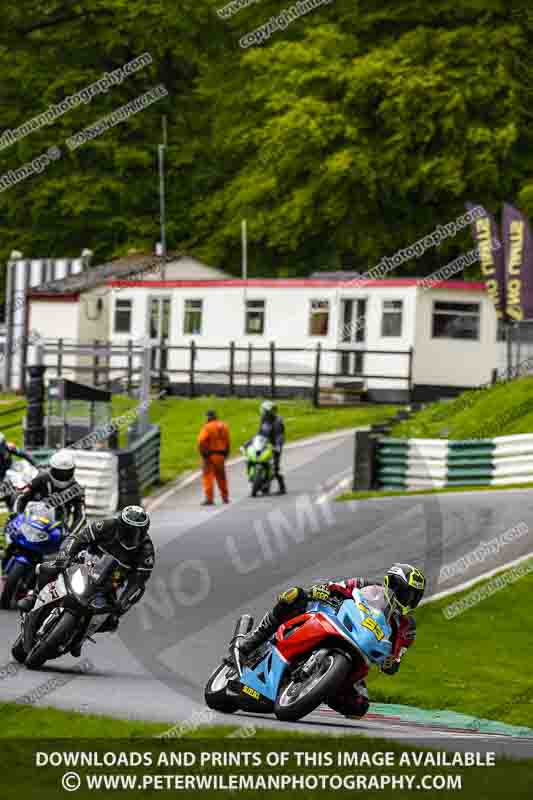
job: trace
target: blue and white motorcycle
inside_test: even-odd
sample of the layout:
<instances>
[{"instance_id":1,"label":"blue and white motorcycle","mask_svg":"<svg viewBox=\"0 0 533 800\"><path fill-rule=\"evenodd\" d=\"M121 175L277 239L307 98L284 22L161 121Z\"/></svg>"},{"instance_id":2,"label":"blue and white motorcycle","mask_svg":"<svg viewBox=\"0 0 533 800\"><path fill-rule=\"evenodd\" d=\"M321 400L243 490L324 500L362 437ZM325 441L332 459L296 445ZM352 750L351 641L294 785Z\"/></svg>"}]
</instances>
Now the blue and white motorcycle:
<instances>
[{"instance_id":1,"label":"blue and white motorcycle","mask_svg":"<svg viewBox=\"0 0 533 800\"><path fill-rule=\"evenodd\" d=\"M57 521L55 509L44 502L30 502L23 513L19 514L8 522L5 529L6 549L3 560L3 586L0 598L0 609L15 609L18 601L34 586L36 575L36 566L42 562L44 558L58 551L64 537L64 532L61 522Z\"/></svg>"}]
</instances>

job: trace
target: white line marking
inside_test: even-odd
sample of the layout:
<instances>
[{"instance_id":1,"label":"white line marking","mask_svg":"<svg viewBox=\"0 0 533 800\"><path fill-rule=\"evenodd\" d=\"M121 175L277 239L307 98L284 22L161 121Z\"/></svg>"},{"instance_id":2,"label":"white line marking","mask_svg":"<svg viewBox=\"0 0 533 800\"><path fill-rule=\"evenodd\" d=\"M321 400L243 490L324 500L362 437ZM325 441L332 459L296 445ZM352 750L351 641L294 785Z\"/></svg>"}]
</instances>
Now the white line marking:
<instances>
[{"instance_id":1,"label":"white line marking","mask_svg":"<svg viewBox=\"0 0 533 800\"><path fill-rule=\"evenodd\" d=\"M462 583L454 587L438 593L420 602L420 606L449 596L461 592L482 581L492 577L497 574L520 564L533 558L533 551L512 561L495 568L480 575L468 581Z\"/></svg>"}]
</instances>

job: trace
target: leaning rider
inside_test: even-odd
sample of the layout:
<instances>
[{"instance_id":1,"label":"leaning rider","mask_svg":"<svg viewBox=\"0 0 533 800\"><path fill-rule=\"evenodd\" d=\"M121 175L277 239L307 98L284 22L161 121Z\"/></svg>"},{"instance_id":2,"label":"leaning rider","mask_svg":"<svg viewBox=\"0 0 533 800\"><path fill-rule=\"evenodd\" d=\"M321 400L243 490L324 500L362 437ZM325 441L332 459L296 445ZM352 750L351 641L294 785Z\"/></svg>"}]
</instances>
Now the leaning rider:
<instances>
[{"instance_id":1,"label":"leaning rider","mask_svg":"<svg viewBox=\"0 0 533 800\"><path fill-rule=\"evenodd\" d=\"M381 668L384 673L392 675L398 671L402 657L415 640L416 634L415 619L409 614L420 604L425 588L425 578L420 570L408 564L395 563L386 573L382 585L365 578L333 579L306 588L294 587L282 593L273 609L267 612L254 631L246 635L237 636L231 643L233 662L240 663L272 637L280 625L300 614L304 613L309 602L351 598L354 590L370 587L374 590L372 604L382 607L392 630L392 653L384 661ZM336 695L327 702L335 710L347 716L363 717L369 708L367 687L364 680L354 680L355 672Z\"/></svg>"},{"instance_id":2,"label":"leaning rider","mask_svg":"<svg viewBox=\"0 0 533 800\"><path fill-rule=\"evenodd\" d=\"M30 593L17 604L21 611L28 612L32 610L38 593L43 587L76 560L81 551L86 551L90 554L97 554L104 551L116 558L124 569L117 609L105 619L98 632L112 632L117 630L120 618L143 596L146 584L151 575L155 560L153 543L149 534L150 520L146 511L140 506L127 506L112 517L96 522L92 522L82 531L67 538L53 561L44 562L40 567L37 591ZM81 654L81 647L85 633L84 628L76 638L70 650L71 654L77 657Z\"/></svg>"}]
</instances>

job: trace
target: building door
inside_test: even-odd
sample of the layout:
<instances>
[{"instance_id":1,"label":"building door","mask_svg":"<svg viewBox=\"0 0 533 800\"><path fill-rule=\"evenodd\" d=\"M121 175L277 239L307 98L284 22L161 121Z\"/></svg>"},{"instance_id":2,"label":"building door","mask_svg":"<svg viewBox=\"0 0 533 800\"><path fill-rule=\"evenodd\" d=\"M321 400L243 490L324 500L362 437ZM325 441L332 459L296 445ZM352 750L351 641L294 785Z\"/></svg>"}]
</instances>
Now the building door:
<instances>
[{"instance_id":1,"label":"building door","mask_svg":"<svg viewBox=\"0 0 533 800\"><path fill-rule=\"evenodd\" d=\"M340 352L339 365L339 371L342 376L355 376L364 374L364 351L366 343L366 322L367 302L366 298L350 299L341 300L341 324L339 348L345 352Z\"/></svg>"},{"instance_id":2,"label":"building door","mask_svg":"<svg viewBox=\"0 0 533 800\"><path fill-rule=\"evenodd\" d=\"M149 336L152 347L152 358L151 369L158 372L167 369L168 361L168 354L166 348L168 342L170 327L170 297L149 297Z\"/></svg>"}]
</instances>

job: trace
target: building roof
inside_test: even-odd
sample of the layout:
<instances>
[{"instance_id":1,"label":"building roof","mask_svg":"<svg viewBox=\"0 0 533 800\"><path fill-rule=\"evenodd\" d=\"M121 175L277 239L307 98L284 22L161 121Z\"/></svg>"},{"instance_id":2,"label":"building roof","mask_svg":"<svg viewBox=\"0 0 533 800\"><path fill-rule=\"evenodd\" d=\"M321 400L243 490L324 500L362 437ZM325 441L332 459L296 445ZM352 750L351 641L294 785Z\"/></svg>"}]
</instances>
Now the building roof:
<instances>
[{"instance_id":1,"label":"building roof","mask_svg":"<svg viewBox=\"0 0 533 800\"><path fill-rule=\"evenodd\" d=\"M32 288L29 292L30 296L40 296L71 295L90 290L102 285L108 285L111 281L120 279L124 281L142 279L143 283L159 283L161 276L162 258L153 254L144 254L136 253L90 268L82 272ZM228 274L207 265L188 255L187 254L168 254L165 269L165 280L224 280L230 278Z\"/></svg>"}]
</instances>

